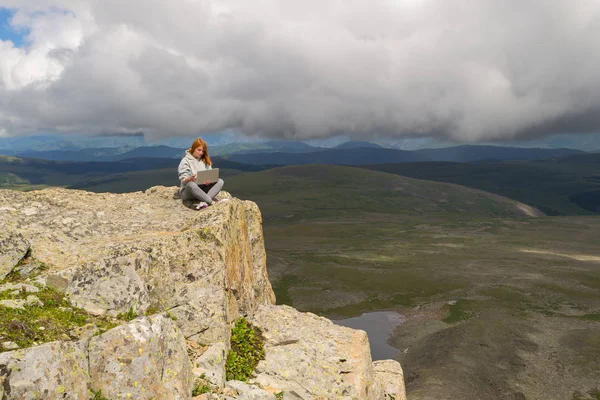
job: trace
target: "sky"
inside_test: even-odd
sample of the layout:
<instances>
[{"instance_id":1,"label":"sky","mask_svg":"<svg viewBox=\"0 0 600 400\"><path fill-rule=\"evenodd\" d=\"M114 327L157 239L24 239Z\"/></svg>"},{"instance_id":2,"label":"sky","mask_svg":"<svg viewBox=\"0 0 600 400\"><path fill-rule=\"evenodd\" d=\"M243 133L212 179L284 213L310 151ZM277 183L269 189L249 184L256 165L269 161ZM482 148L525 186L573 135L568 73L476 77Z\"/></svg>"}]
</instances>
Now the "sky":
<instances>
[{"instance_id":1,"label":"sky","mask_svg":"<svg viewBox=\"0 0 600 400\"><path fill-rule=\"evenodd\" d=\"M303 140L345 135L354 139L430 137L462 143L523 140L558 134L600 133L600 0L185 0L0 0L0 137L29 135L41 132L92 134L143 132L151 139L236 131L249 136Z\"/></svg>"}]
</instances>

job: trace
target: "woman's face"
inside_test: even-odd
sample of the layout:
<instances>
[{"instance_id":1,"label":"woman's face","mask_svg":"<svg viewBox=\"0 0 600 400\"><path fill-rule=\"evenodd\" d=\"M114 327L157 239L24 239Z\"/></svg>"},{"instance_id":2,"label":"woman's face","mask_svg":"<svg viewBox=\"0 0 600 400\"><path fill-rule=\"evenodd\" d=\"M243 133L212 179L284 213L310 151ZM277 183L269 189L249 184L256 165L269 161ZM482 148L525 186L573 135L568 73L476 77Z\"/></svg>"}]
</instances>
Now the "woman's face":
<instances>
[{"instance_id":1,"label":"woman's face","mask_svg":"<svg viewBox=\"0 0 600 400\"><path fill-rule=\"evenodd\" d=\"M192 154L193 157L199 159L203 154L204 153L203 146L200 146L196 148Z\"/></svg>"}]
</instances>

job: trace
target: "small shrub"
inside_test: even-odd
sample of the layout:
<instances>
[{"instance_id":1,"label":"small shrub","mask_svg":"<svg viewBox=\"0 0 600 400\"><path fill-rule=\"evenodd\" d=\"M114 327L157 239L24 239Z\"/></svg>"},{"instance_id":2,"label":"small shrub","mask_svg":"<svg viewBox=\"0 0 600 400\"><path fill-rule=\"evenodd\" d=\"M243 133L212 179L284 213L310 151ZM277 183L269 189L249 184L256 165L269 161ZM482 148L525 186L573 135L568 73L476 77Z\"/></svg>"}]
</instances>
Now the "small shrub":
<instances>
[{"instance_id":1,"label":"small shrub","mask_svg":"<svg viewBox=\"0 0 600 400\"><path fill-rule=\"evenodd\" d=\"M192 391L192 396L197 396L201 394L208 393L210 393L211 390L209 386L205 384L201 384L197 382L194 386L194 387Z\"/></svg>"},{"instance_id":2,"label":"small shrub","mask_svg":"<svg viewBox=\"0 0 600 400\"><path fill-rule=\"evenodd\" d=\"M91 400L110 400L108 399L102 395L102 392L100 388L98 391L92 391L93 397L93 399Z\"/></svg>"},{"instance_id":3,"label":"small shrub","mask_svg":"<svg viewBox=\"0 0 600 400\"><path fill-rule=\"evenodd\" d=\"M127 312L118 314L117 317L119 319L125 320L126 321L130 321L136 318L137 316L133 306L130 306L129 310Z\"/></svg>"},{"instance_id":4,"label":"small shrub","mask_svg":"<svg viewBox=\"0 0 600 400\"><path fill-rule=\"evenodd\" d=\"M234 380L247 381L251 376L256 366L260 360L264 359L264 343L260 329L249 324L245 319L241 318L236 321L232 331L231 344L231 348L226 363L226 376L227 380Z\"/></svg>"},{"instance_id":5,"label":"small shrub","mask_svg":"<svg viewBox=\"0 0 600 400\"><path fill-rule=\"evenodd\" d=\"M169 312L167 310L166 315L167 317L174 321L177 321L177 317Z\"/></svg>"},{"instance_id":6,"label":"small shrub","mask_svg":"<svg viewBox=\"0 0 600 400\"><path fill-rule=\"evenodd\" d=\"M282 391L280 392L275 394L275 398L278 400L283 400L284 396L284 392Z\"/></svg>"}]
</instances>

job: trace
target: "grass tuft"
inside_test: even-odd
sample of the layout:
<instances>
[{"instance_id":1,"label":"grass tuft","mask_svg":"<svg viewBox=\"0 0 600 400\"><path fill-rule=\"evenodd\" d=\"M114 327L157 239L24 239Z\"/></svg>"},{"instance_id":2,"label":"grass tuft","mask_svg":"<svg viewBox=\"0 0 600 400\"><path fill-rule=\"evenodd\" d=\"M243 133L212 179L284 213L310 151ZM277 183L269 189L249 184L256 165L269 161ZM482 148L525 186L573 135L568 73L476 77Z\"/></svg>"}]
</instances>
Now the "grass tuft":
<instances>
[{"instance_id":1,"label":"grass tuft","mask_svg":"<svg viewBox=\"0 0 600 400\"><path fill-rule=\"evenodd\" d=\"M129 310L127 312L118 314L117 317L117 318L128 322L136 318L137 316L137 314L133 306L130 306Z\"/></svg>"},{"instance_id":2,"label":"grass tuft","mask_svg":"<svg viewBox=\"0 0 600 400\"><path fill-rule=\"evenodd\" d=\"M208 385L197 382L196 382L192 391L192 396L197 396L206 393L210 393L211 391L210 387Z\"/></svg>"},{"instance_id":3,"label":"grass tuft","mask_svg":"<svg viewBox=\"0 0 600 400\"><path fill-rule=\"evenodd\" d=\"M264 359L264 340L261 332L258 328L253 326L243 318L239 318L236 322L232 331L231 344L231 348L226 363L226 376L227 380L238 380L246 382L251 377L256 366L260 360Z\"/></svg>"},{"instance_id":4,"label":"grass tuft","mask_svg":"<svg viewBox=\"0 0 600 400\"><path fill-rule=\"evenodd\" d=\"M92 400L109 400L109 399L102 395L102 391L100 389L97 391L92 391L92 394L93 396Z\"/></svg>"},{"instance_id":5,"label":"grass tuft","mask_svg":"<svg viewBox=\"0 0 600 400\"><path fill-rule=\"evenodd\" d=\"M29 293L24 290L16 291L7 290L0 293L0 300L22 300L33 295L41 301L42 305L28 305L23 309L0 306L0 335L4 341L10 341L15 343L21 348L27 347L57 340L70 340L69 332L73 329L91 323L96 324L100 334L117 325L108 318L90 316L86 311L71 304L67 296L49 287L36 285L40 290L34 293ZM6 279L0 283L7 283Z\"/></svg>"}]
</instances>

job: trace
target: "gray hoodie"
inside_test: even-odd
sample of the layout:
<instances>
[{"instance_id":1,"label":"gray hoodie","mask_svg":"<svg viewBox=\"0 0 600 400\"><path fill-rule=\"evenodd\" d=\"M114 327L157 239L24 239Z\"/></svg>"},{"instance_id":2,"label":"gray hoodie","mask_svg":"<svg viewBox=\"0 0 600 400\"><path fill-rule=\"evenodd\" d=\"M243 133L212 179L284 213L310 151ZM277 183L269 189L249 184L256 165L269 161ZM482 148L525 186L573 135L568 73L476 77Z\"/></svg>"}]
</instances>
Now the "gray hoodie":
<instances>
[{"instance_id":1,"label":"gray hoodie","mask_svg":"<svg viewBox=\"0 0 600 400\"><path fill-rule=\"evenodd\" d=\"M180 182L180 192L184 190L185 185L183 181L187 178L195 174L199 171L209 170L212 169L212 166L207 164L200 160L195 158L186 150L185 156L182 159L179 165L178 170L178 174Z\"/></svg>"}]
</instances>

